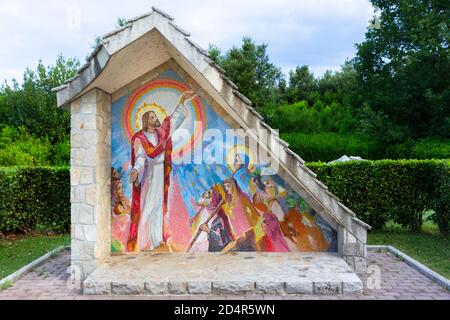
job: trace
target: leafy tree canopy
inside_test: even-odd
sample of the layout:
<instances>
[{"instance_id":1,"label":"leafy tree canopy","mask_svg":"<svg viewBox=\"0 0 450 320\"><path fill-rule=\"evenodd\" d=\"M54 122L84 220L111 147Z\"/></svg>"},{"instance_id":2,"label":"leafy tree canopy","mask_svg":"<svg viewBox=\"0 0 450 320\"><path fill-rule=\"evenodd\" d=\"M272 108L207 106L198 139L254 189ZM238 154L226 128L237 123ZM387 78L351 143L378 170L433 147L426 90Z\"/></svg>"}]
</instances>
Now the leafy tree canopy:
<instances>
[{"instance_id":1,"label":"leafy tree canopy","mask_svg":"<svg viewBox=\"0 0 450 320\"><path fill-rule=\"evenodd\" d=\"M279 88L284 85L282 70L271 62L267 53L267 44L256 44L250 37L244 37L242 43L241 47L234 47L224 54L215 46L210 46L209 51L210 56L214 60L225 70L227 74L238 86L240 91L250 99L254 103L255 107L259 108L269 104L274 104L278 103L280 99Z\"/></svg>"},{"instance_id":2,"label":"leafy tree canopy","mask_svg":"<svg viewBox=\"0 0 450 320\"><path fill-rule=\"evenodd\" d=\"M372 119L383 133L385 127L401 140L408 136L415 139L427 136L437 136L450 137L450 56L449 45L450 35L448 23L450 19L450 2L443 0L371 0L372 4L380 8L381 15L379 28L372 28L367 31L365 41L357 46L358 52L354 60L359 84L359 92L373 114Z\"/></svg>"},{"instance_id":3,"label":"leafy tree canopy","mask_svg":"<svg viewBox=\"0 0 450 320\"><path fill-rule=\"evenodd\" d=\"M57 59L54 65L45 66L40 60L35 71L28 68L24 73L21 85L14 79L11 84L5 82L0 88L0 124L16 127L22 127L30 133L37 137L44 137L49 139L51 143L58 143L68 139L70 131L70 116L68 112L56 107L56 95L50 90L62 84L67 80L75 75L81 63L76 59L65 59L61 54Z\"/></svg>"}]
</instances>

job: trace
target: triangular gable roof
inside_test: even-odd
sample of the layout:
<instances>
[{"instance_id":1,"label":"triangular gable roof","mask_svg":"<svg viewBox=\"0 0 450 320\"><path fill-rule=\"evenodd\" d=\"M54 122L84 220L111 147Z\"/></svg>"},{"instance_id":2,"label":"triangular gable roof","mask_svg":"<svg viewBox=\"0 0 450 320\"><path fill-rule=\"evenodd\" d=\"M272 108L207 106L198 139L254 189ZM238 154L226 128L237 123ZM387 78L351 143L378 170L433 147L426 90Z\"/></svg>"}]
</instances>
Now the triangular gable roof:
<instances>
[{"instance_id":1,"label":"triangular gable roof","mask_svg":"<svg viewBox=\"0 0 450 320\"><path fill-rule=\"evenodd\" d=\"M158 9L152 7L152 11L141 16L128 20L126 25L103 36L100 44L88 58L86 64L82 66L74 77L61 86L53 89L57 94L58 107L67 106L74 100L93 88L99 88L110 93L147 72L150 67L141 66L141 74L130 75L131 79L124 79L113 85L102 80L103 73L109 72L107 66L122 63L127 63L127 59L120 58L121 53L128 47L137 46L140 39L156 31L162 39L169 55L183 68L195 75L194 79L245 129L268 129L272 135L272 145L266 147L271 150L277 147L280 155L278 161L285 172L282 176L288 183L297 187L297 192L323 217L336 228L344 228L365 244L366 240L366 231L370 226L358 219L353 211L339 201L305 164L304 160L289 148L289 144L281 139L276 132L265 123L263 118L252 106L251 101L238 91L238 87L225 75L225 71L210 58L207 52L190 39L190 34L175 24L174 18ZM150 41L143 43L145 51L149 50ZM161 61L157 60L153 63L164 62L165 57L161 57ZM139 71L139 67L132 69Z\"/></svg>"}]
</instances>

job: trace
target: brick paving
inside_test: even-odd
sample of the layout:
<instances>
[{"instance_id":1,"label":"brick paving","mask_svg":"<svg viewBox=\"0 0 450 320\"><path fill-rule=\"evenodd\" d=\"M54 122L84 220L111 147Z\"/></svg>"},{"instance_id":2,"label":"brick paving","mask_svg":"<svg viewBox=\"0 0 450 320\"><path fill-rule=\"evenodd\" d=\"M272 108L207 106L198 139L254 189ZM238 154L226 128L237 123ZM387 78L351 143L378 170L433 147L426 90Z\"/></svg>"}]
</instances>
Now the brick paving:
<instances>
[{"instance_id":1,"label":"brick paving","mask_svg":"<svg viewBox=\"0 0 450 320\"><path fill-rule=\"evenodd\" d=\"M358 274L364 283L364 293L356 295L347 295L327 296L323 295L273 296L254 295L238 296L136 296L82 296L79 290L69 289L66 284L69 275L68 270L70 263L70 251L66 250L57 257L51 259L13 284L10 288L0 291L0 300L34 299L53 300L89 300L108 299L159 300L163 299L176 300L270 300L290 299L311 300L329 299L336 300L342 299L349 300L411 300L450 300L450 292L435 283L397 258L387 253L368 253L368 273ZM375 286L379 288L370 289Z\"/></svg>"}]
</instances>

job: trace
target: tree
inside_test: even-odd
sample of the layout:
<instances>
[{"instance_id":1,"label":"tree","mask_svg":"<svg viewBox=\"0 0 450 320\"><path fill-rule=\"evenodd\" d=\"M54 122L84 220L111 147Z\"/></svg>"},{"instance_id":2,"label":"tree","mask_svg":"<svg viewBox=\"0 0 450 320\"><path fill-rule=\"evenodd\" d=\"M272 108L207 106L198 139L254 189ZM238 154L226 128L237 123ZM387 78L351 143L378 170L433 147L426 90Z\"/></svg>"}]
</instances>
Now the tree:
<instances>
[{"instance_id":1,"label":"tree","mask_svg":"<svg viewBox=\"0 0 450 320\"><path fill-rule=\"evenodd\" d=\"M289 78L288 99L290 103L298 102L304 100L308 100L313 92L317 91L317 82L313 75L310 71L308 66L304 65L300 67L296 67L296 69L289 72Z\"/></svg>"},{"instance_id":2,"label":"tree","mask_svg":"<svg viewBox=\"0 0 450 320\"><path fill-rule=\"evenodd\" d=\"M221 64L222 53L221 52L220 48L212 44L209 44L208 51L209 56L215 63L220 64Z\"/></svg>"},{"instance_id":3,"label":"tree","mask_svg":"<svg viewBox=\"0 0 450 320\"><path fill-rule=\"evenodd\" d=\"M0 124L16 127L24 127L31 135L41 138L48 138L50 142L54 144L63 142L69 138L70 130L70 115L68 112L56 107L56 95L50 90L62 84L67 80L75 75L80 65L77 59L66 59L60 55L57 59L55 65L45 66L40 60L35 71L28 68L24 73L22 85L15 80L12 81L12 85L5 83L0 89Z\"/></svg>"},{"instance_id":4,"label":"tree","mask_svg":"<svg viewBox=\"0 0 450 320\"><path fill-rule=\"evenodd\" d=\"M352 61L346 61L341 67L340 71L334 72L327 70L318 80L318 91L322 94L328 92L347 94L356 90L357 78L357 74Z\"/></svg>"},{"instance_id":5,"label":"tree","mask_svg":"<svg viewBox=\"0 0 450 320\"><path fill-rule=\"evenodd\" d=\"M354 61L358 77L359 92L362 98L382 122L378 125L387 124L398 137L411 137L415 139L430 136L450 137L450 53L449 49L450 35L448 24L450 16L450 6L448 1L442 0L371 0L372 4L380 8L381 15L379 28L372 28L367 31L365 41L357 46L357 55Z\"/></svg>"},{"instance_id":6,"label":"tree","mask_svg":"<svg viewBox=\"0 0 450 320\"><path fill-rule=\"evenodd\" d=\"M210 45L209 52L211 58L216 62L225 70L227 75L238 85L240 92L247 96L253 103L255 107L260 108L266 105L278 104L281 98L279 92L279 88L285 86L283 82L283 75L280 68L271 63L267 51L267 44L263 44L257 45L250 37L243 37L242 47L234 47L225 54L223 56L218 48Z\"/></svg>"}]
</instances>

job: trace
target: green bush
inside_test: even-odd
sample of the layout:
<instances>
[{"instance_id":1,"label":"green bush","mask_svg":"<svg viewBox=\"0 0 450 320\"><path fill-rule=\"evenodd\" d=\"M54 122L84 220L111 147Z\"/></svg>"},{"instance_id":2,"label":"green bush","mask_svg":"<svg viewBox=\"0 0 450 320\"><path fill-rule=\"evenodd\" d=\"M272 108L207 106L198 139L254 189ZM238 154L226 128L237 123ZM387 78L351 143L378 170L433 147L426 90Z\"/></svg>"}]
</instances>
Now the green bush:
<instances>
[{"instance_id":1,"label":"green bush","mask_svg":"<svg viewBox=\"0 0 450 320\"><path fill-rule=\"evenodd\" d=\"M322 133L314 134L292 133L285 133L280 136L290 144L290 148L302 157L306 161L319 161L328 162L339 158L344 155L351 156L359 156L365 159L372 159L371 142L358 135L346 135L335 133Z\"/></svg>"},{"instance_id":2,"label":"green bush","mask_svg":"<svg viewBox=\"0 0 450 320\"><path fill-rule=\"evenodd\" d=\"M341 105L339 102L329 101L323 97L316 97L313 105L308 105L308 101L301 101L293 104L276 106L270 107L268 106L261 110L269 124L274 128L278 129L283 133L294 132L310 134L324 132L348 132L350 128L354 126L354 121L349 107Z\"/></svg>"},{"instance_id":3,"label":"green bush","mask_svg":"<svg viewBox=\"0 0 450 320\"><path fill-rule=\"evenodd\" d=\"M0 232L23 232L32 229L42 228L47 230L62 231L66 232L70 230L70 176L68 167L53 168L47 167L12 167L8 168L0 168Z\"/></svg>"},{"instance_id":4,"label":"green bush","mask_svg":"<svg viewBox=\"0 0 450 320\"><path fill-rule=\"evenodd\" d=\"M70 160L70 144L68 139L58 143L53 144L46 138L39 138L31 135L24 127L0 126L0 166L34 166L67 165Z\"/></svg>"},{"instance_id":5,"label":"green bush","mask_svg":"<svg viewBox=\"0 0 450 320\"><path fill-rule=\"evenodd\" d=\"M448 236L450 232L450 163L449 161L447 167L442 169L443 173L441 176L441 180L438 183L435 200L435 211L431 217L432 221L434 221L439 227L440 233L445 236Z\"/></svg>"},{"instance_id":6,"label":"green bush","mask_svg":"<svg viewBox=\"0 0 450 320\"><path fill-rule=\"evenodd\" d=\"M411 157L415 159L450 159L450 139L445 140L437 139L424 139L417 142L414 146L411 153Z\"/></svg>"},{"instance_id":7,"label":"green bush","mask_svg":"<svg viewBox=\"0 0 450 320\"><path fill-rule=\"evenodd\" d=\"M448 228L449 218L450 196L448 190L450 176L449 165L446 161L432 160L384 160L380 161L364 161L339 163L331 165L320 163L311 163L307 165L317 174L318 178L328 186L331 192L335 194L364 221L370 224L375 229L381 229L389 219L394 221L414 231L420 230L423 212L428 209L432 209L436 211L434 218L443 229Z\"/></svg>"}]
</instances>

